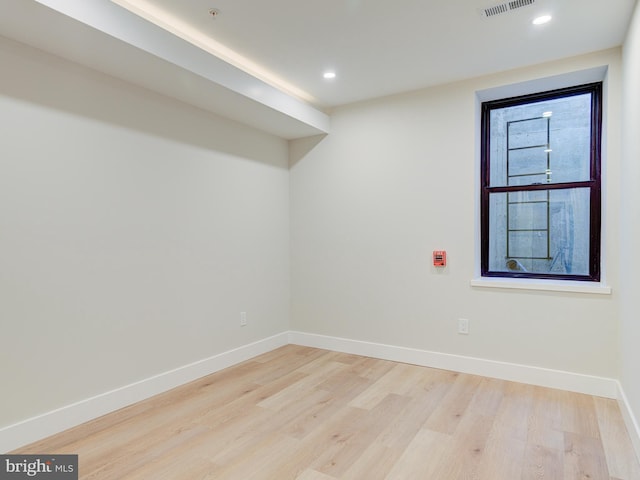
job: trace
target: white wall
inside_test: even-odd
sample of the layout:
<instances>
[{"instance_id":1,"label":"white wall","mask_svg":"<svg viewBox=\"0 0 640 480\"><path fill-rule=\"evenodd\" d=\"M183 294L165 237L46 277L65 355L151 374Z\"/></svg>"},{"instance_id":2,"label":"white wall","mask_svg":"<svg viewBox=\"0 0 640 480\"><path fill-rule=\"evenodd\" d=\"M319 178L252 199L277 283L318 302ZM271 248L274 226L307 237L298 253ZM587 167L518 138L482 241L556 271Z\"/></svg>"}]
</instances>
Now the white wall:
<instances>
[{"instance_id":1,"label":"white wall","mask_svg":"<svg viewBox=\"0 0 640 480\"><path fill-rule=\"evenodd\" d=\"M286 330L296 330L614 378L620 373L619 342L622 337L622 383L637 417L640 413L637 302L638 231L639 108L625 110L625 176L620 173L620 53L619 49L339 108L332 114L332 135L290 142L287 172L287 142L3 39L0 43L0 127L0 376L5 394L0 402L0 427ZM477 91L604 65L608 65L605 156L604 251L607 283L613 287L613 295L601 295L474 288L477 199ZM626 105L639 105L640 20L637 13L624 50ZM431 250L447 249L450 264L443 272L430 266ZM462 317L470 319L470 336L457 335L455 322ZM238 312L248 311L249 326L239 328ZM620 202L620 187L632 200Z\"/></svg>"},{"instance_id":2,"label":"white wall","mask_svg":"<svg viewBox=\"0 0 640 480\"><path fill-rule=\"evenodd\" d=\"M514 363L613 378L618 374L618 321L617 222L619 171L620 50L614 50L338 108L332 113L332 134L293 142L291 152L292 328L299 331ZM606 259L607 283L613 287L613 295L603 295L477 288L469 285L475 271L476 218L478 207L476 91L605 65L609 67L606 96L609 139L605 149L604 255ZM447 249L449 264L443 272L431 267L431 251ZM470 333L467 337L456 333L458 317L470 319Z\"/></svg>"},{"instance_id":3,"label":"white wall","mask_svg":"<svg viewBox=\"0 0 640 480\"><path fill-rule=\"evenodd\" d=\"M0 377L2 385L0 427L287 330L289 326L289 210L287 142L3 39L0 43L0 276ZM247 311L248 327L239 328L239 311Z\"/></svg>"},{"instance_id":4,"label":"white wall","mask_svg":"<svg viewBox=\"0 0 640 480\"><path fill-rule=\"evenodd\" d=\"M640 75L640 5L637 5L623 49L624 74L623 81L624 108L623 113L623 146L622 167L624 172L621 185L624 200L621 205L621 273L620 277L621 357L622 362L621 383L636 421L640 420L640 302L639 298L640 286L640 253L637 248L640 243L640 160ZM635 447L640 453L640 440ZM640 434L636 423L636 435Z\"/></svg>"}]
</instances>

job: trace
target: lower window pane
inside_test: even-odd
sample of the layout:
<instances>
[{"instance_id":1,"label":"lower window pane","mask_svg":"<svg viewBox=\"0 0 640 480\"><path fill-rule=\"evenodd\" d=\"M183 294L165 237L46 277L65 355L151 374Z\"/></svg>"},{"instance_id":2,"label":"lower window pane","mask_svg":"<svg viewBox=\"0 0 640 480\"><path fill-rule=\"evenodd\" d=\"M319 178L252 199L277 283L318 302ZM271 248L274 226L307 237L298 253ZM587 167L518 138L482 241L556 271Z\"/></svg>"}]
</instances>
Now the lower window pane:
<instances>
[{"instance_id":1,"label":"lower window pane","mask_svg":"<svg viewBox=\"0 0 640 480\"><path fill-rule=\"evenodd\" d=\"M569 189L513 193L494 193L490 195L489 242L489 272L526 272L538 274L552 274L589 275L590 192L588 188Z\"/></svg>"}]
</instances>

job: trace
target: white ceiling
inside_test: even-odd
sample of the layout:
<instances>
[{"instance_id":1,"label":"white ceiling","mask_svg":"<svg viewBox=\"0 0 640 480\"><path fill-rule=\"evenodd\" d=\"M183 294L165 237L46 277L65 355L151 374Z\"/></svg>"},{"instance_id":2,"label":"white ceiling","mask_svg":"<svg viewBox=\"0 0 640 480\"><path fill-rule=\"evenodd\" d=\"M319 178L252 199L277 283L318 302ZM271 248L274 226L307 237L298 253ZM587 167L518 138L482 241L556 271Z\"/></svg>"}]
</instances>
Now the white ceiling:
<instances>
[{"instance_id":1,"label":"white ceiling","mask_svg":"<svg viewBox=\"0 0 640 480\"><path fill-rule=\"evenodd\" d=\"M318 106L328 107L462 79L618 46L622 43L635 0L535 0L533 4L512 10L508 13L488 18L481 16L480 9L505 2L491 0L129 0L125 2L155 8L199 31L276 74L311 95ZM553 22L537 27L531 24L532 19L543 14L553 15ZM334 69L338 76L333 82L324 80L321 74L326 69ZM214 19L208 13L213 6L221 13Z\"/></svg>"},{"instance_id":2,"label":"white ceiling","mask_svg":"<svg viewBox=\"0 0 640 480\"><path fill-rule=\"evenodd\" d=\"M623 41L635 0L542 0L487 19L479 11L503 2L492 0L319 0L201 0L3 0L3 14L0 18L0 34L253 126L286 138L295 138L329 131L329 118L324 112L335 106L619 46ZM552 14L553 20L544 26L533 26L530 20L541 14ZM330 68L338 74L334 80L325 80L321 74ZM213 7L220 12L215 18L208 13Z\"/></svg>"}]
</instances>

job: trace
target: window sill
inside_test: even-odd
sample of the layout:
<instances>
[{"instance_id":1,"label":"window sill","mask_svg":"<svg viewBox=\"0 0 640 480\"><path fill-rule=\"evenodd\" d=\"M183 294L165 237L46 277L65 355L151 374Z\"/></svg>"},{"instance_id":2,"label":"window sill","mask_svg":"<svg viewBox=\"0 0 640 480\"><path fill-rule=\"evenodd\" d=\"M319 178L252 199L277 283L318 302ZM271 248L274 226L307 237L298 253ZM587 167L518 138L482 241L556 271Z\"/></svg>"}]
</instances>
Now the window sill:
<instances>
[{"instance_id":1,"label":"window sill","mask_svg":"<svg viewBox=\"0 0 640 480\"><path fill-rule=\"evenodd\" d=\"M503 279L497 278L477 278L470 281L471 286L476 287L491 288L514 289L545 291L610 295L612 291L611 287L601 283L593 282L565 281L542 280L536 279L519 279L507 278Z\"/></svg>"}]
</instances>

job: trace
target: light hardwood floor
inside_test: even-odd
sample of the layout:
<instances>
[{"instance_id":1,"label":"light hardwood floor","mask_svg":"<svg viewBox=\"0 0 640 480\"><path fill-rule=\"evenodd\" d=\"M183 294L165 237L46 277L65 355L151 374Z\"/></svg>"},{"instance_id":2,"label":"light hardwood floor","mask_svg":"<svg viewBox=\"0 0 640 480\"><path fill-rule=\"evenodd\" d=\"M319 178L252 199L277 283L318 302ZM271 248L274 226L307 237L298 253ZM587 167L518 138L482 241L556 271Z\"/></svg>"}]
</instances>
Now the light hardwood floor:
<instances>
[{"instance_id":1,"label":"light hardwood floor","mask_svg":"<svg viewBox=\"0 0 640 480\"><path fill-rule=\"evenodd\" d=\"M640 470L617 404L612 400L487 378L316 349L289 345L26 447L14 453L79 453L80 479L123 480L145 479L198 480L208 479L329 480L340 479L437 480L469 479L486 480L545 480L549 479L640 480Z\"/></svg>"}]
</instances>

